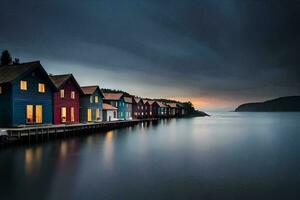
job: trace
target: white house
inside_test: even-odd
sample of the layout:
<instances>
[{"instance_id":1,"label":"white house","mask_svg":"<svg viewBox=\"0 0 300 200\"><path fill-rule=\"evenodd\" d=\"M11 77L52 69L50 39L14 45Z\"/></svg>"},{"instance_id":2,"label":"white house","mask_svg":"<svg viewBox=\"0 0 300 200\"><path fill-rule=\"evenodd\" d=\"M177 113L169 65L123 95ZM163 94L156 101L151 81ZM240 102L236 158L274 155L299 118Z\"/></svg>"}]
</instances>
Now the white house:
<instances>
[{"instance_id":1,"label":"white house","mask_svg":"<svg viewBox=\"0 0 300 200\"><path fill-rule=\"evenodd\" d=\"M118 120L117 115L118 117L117 112L118 108L115 107L109 104L105 103L103 103L103 121L114 121Z\"/></svg>"}]
</instances>

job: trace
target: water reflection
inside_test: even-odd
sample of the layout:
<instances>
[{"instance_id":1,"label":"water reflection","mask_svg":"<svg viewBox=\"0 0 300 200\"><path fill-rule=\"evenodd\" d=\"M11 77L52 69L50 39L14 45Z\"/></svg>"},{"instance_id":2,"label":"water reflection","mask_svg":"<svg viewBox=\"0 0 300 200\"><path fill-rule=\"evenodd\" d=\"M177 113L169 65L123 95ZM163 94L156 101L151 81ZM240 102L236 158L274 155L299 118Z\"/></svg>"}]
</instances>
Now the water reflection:
<instances>
[{"instance_id":1,"label":"water reflection","mask_svg":"<svg viewBox=\"0 0 300 200\"><path fill-rule=\"evenodd\" d=\"M145 122L136 126L82 137L70 138L63 140L50 141L45 144L30 147L12 148L5 151L0 151L0 188L9 188L0 191L1 199L119 199L163 199L197 199L205 194L206 199L254 199L246 197L259 197L257 199L284 199L295 199L288 195L299 196L299 173L300 163L299 159L300 133L299 114L266 114L231 113L221 116L217 115L209 118L167 119L156 122Z\"/></svg>"},{"instance_id":2,"label":"water reflection","mask_svg":"<svg viewBox=\"0 0 300 200\"><path fill-rule=\"evenodd\" d=\"M61 160L64 160L66 158L68 149L68 143L66 141L62 141L60 144L59 149L59 156Z\"/></svg>"},{"instance_id":3,"label":"water reflection","mask_svg":"<svg viewBox=\"0 0 300 200\"><path fill-rule=\"evenodd\" d=\"M24 167L25 175L30 176L34 174L32 173L36 173L40 170L41 164L42 152L42 148L39 146L36 147L28 148L25 149L24 154Z\"/></svg>"},{"instance_id":4,"label":"water reflection","mask_svg":"<svg viewBox=\"0 0 300 200\"><path fill-rule=\"evenodd\" d=\"M113 142L114 132L112 131L110 131L105 134L105 136L103 146L103 151L104 155L103 156L104 164L107 169L111 169L112 171L113 165L114 149Z\"/></svg>"}]
</instances>

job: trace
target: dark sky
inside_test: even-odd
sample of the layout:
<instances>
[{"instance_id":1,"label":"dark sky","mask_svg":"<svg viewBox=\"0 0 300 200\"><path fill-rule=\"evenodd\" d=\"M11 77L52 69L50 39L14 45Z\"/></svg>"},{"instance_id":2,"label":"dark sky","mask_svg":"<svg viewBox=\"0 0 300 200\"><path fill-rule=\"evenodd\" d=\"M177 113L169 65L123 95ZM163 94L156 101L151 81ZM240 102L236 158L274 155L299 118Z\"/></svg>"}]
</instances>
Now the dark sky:
<instances>
[{"instance_id":1,"label":"dark sky","mask_svg":"<svg viewBox=\"0 0 300 200\"><path fill-rule=\"evenodd\" d=\"M49 73L74 73L81 85L98 84L102 87L106 87L123 89L134 94L147 97L166 97L193 101L196 106L205 110L216 109L232 109L240 103L256 100L261 100L286 95L295 95L300 94L300 0L294 0L173 0L33 0L1 0L0 25L0 49L9 49L13 57L19 57L21 61L40 60Z\"/></svg>"}]
</instances>

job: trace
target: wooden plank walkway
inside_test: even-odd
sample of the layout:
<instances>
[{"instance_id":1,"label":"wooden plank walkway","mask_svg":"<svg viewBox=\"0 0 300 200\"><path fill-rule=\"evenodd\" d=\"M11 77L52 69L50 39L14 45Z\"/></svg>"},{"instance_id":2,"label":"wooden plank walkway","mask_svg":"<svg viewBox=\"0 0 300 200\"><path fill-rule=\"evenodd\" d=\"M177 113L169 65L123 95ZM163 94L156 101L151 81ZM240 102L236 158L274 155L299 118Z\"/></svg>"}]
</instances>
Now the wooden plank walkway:
<instances>
[{"instance_id":1,"label":"wooden plank walkway","mask_svg":"<svg viewBox=\"0 0 300 200\"><path fill-rule=\"evenodd\" d=\"M41 137L46 139L54 136L55 137L66 136L72 133L85 134L87 131L90 132L105 130L109 130L119 128L131 126L135 125L142 122L151 121L156 121L159 119L155 118L156 119L136 119L136 120L103 122L84 123L65 125L54 125L34 126L28 127L14 128L0 129L1 136L7 138L7 140L15 141L19 141L25 138L29 140L33 137L37 138Z\"/></svg>"}]
</instances>

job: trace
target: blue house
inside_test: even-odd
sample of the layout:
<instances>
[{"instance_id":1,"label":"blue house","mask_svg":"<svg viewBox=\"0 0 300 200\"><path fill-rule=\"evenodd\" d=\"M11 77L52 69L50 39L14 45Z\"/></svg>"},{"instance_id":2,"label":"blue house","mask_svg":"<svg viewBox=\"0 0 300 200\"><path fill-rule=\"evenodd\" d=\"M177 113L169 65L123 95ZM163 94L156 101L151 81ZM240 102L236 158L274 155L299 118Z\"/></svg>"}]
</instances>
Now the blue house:
<instances>
[{"instance_id":1,"label":"blue house","mask_svg":"<svg viewBox=\"0 0 300 200\"><path fill-rule=\"evenodd\" d=\"M104 97L99 87L97 86L87 86L85 87L81 87L82 91L83 91L83 95L80 96L80 121L84 123L89 122L103 121L103 97Z\"/></svg>"},{"instance_id":2,"label":"blue house","mask_svg":"<svg viewBox=\"0 0 300 200\"><path fill-rule=\"evenodd\" d=\"M122 93L103 93L104 96L103 101L105 103L107 103L117 108L118 108L117 113L117 118L120 120L125 120L126 118L126 107L124 98L124 94Z\"/></svg>"},{"instance_id":3,"label":"blue house","mask_svg":"<svg viewBox=\"0 0 300 200\"><path fill-rule=\"evenodd\" d=\"M42 66L39 61L4 66L0 66L0 127L15 127L28 125L47 124L52 124L52 106L53 102L52 97L52 93L57 90L49 78L48 75Z\"/></svg>"}]
</instances>

